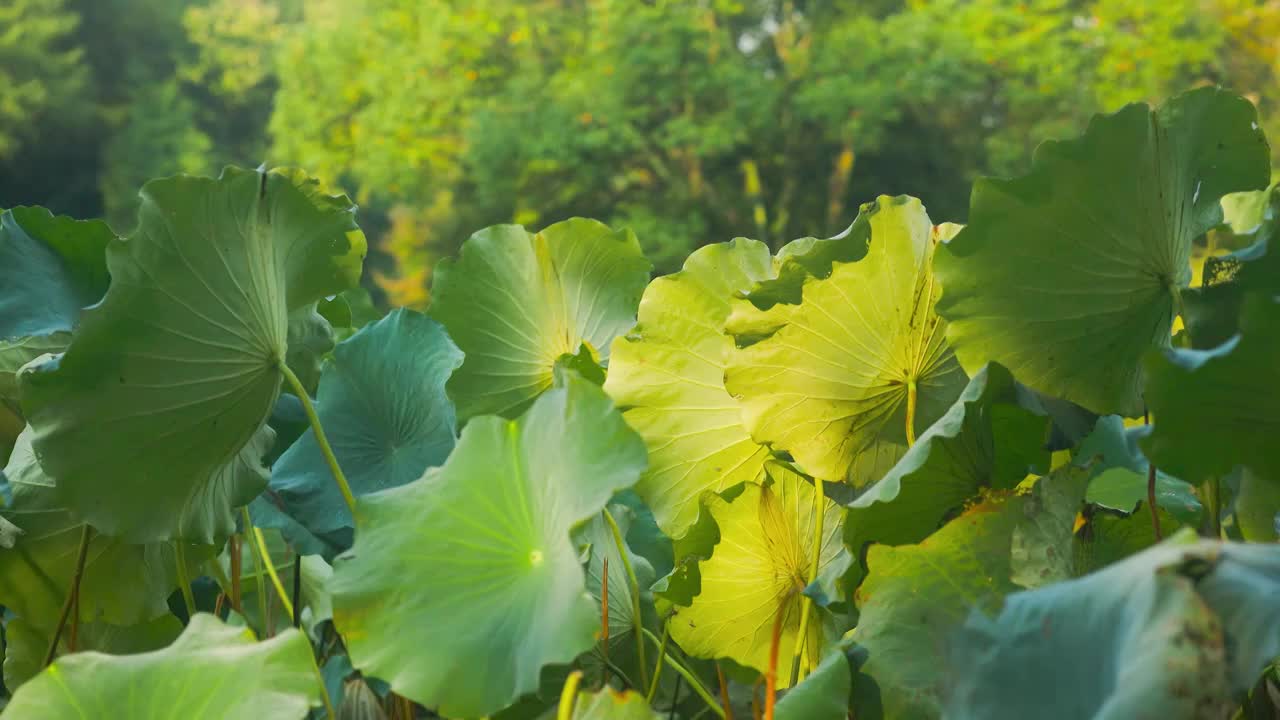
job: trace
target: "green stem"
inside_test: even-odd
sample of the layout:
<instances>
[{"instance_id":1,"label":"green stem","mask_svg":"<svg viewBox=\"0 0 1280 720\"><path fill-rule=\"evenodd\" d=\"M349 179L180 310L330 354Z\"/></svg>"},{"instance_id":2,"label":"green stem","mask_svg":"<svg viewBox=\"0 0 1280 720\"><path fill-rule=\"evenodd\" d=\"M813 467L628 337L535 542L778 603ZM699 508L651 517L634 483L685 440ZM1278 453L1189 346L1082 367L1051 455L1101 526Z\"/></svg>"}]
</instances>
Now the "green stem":
<instances>
[{"instance_id":1,"label":"green stem","mask_svg":"<svg viewBox=\"0 0 1280 720\"><path fill-rule=\"evenodd\" d=\"M1147 495L1148 503L1152 520L1152 525L1155 539L1158 541L1162 540L1162 535L1156 498L1156 485L1157 469L1154 463L1149 462L1148 469Z\"/></svg>"},{"instance_id":2,"label":"green stem","mask_svg":"<svg viewBox=\"0 0 1280 720\"><path fill-rule=\"evenodd\" d=\"M807 585L817 581L822 547L824 518L824 494L823 479L815 478L814 511L814 535L811 564ZM801 601L802 605L799 629L793 652L793 661L790 674L789 686L795 686L799 680L802 658L813 600L808 596L802 594Z\"/></svg>"},{"instance_id":3,"label":"green stem","mask_svg":"<svg viewBox=\"0 0 1280 720\"><path fill-rule=\"evenodd\" d=\"M355 499L349 484L340 466L325 434L315 409L305 388L294 372L281 360L279 367L285 379L301 402L320 449L338 485L344 500L354 517L355 511Z\"/></svg>"},{"instance_id":4,"label":"green stem","mask_svg":"<svg viewBox=\"0 0 1280 720\"><path fill-rule=\"evenodd\" d=\"M269 629L267 625L267 599L265 589L263 585L263 571L262 562L256 544L250 540L255 529L247 507L241 508L245 539L249 542L251 554L253 558L256 588L260 617L263 627L259 638L270 637Z\"/></svg>"},{"instance_id":5,"label":"green stem","mask_svg":"<svg viewBox=\"0 0 1280 720\"><path fill-rule=\"evenodd\" d=\"M663 625L663 632L658 651L659 655L656 661L652 678L648 689L646 693L646 702L652 704L653 699L656 695L669 639L670 633L669 618Z\"/></svg>"},{"instance_id":6,"label":"green stem","mask_svg":"<svg viewBox=\"0 0 1280 720\"><path fill-rule=\"evenodd\" d=\"M47 666L51 664L56 656L61 633L68 620L73 604L75 604L82 578L86 561L88 548L92 538L93 528L87 523L82 526L82 531L75 568L61 612L59 620L51 639L44 661L43 666Z\"/></svg>"},{"instance_id":7,"label":"green stem","mask_svg":"<svg viewBox=\"0 0 1280 720\"><path fill-rule=\"evenodd\" d=\"M174 541L175 558L178 580L188 615L188 623L196 613L195 603L185 556L184 542L180 539Z\"/></svg>"},{"instance_id":8,"label":"green stem","mask_svg":"<svg viewBox=\"0 0 1280 720\"><path fill-rule=\"evenodd\" d=\"M609 526L627 575L631 597L632 611L632 619L637 639L643 630L639 583L629 556L626 545L619 527L606 507L602 513ZM638 640L636 644L641 683L645 685L649 684L649 678L643 642Z\"/></svg>"},{"instance_id":9,"label":"green stem","mask_svg":"<svg viewBox=\"0 0 1280 720\"><path fill-rule=\"evenodd\" d=\"M294 613L294 608L267 550L264 536L259 528L254 527L252 531L255 543L264 565L284 609L292 621ZM299 569L295 568L295 573Z\"/></svg>"},{"instance_id":10,"label":"green stem","mask_svg":"<svg viewBox=\"0 0 1280 720\"><path fill-rule=\"evenodd\" d=\"M1204 497L1207 511L1209 515L1209 525L1208 529L1212 534L1213 539L1221 539L1222 534L1221 521L1222 510L1221 505L1221 490L1220 477L1212 476L1201 486L1201 493Z\"/></svg>"},{"instance_id":11,"label":"green stem","mask_svg":"<svg viewBox=\"0 0 1280 720\"><path fill-rule=\"evenodd\" d=\"M915 443L915 434L914 427L917 404L918 392L916 381L913 379L909 379L907 388L908 392L907 398L906 419L906 437L908 448Z\"/></svg>"},{"instance_id":12,"label":"green stem","mask_svg":"<svg viewBox=\"0 0 1280 720\"><path fill-rule=\"evenodd\" d=\"M686 668L670 654L664 654L664 659L690 686L719 718L725 718L725 711L691 671ZM660 644L658 638L646 629L642 629L643 635L656 645Z\"/></svg>"},{"instance_id":13,"label":"green stem","mask_svg":"<svg viewBox=\"0 0 1280 720\"><path fill-rule=\"evenodd\" d=\"M557 711L557 720L571 720L573 708L575 702L578 689L583 675L580 670L576 670L569 675L563 687L562 692Z\"/></svg>"},{"instance_id":14,"label":"green stem","mask_svg":"<svg viewBox=\"0 0 1280 720\"><path fill-rule=\"evenodd\" d=\"M323 676L317 663L313 657L313 672L320 688L320 692L328 720L336 720L336 715L331 700L324 682Z\"/></svg>"}]
</instances>

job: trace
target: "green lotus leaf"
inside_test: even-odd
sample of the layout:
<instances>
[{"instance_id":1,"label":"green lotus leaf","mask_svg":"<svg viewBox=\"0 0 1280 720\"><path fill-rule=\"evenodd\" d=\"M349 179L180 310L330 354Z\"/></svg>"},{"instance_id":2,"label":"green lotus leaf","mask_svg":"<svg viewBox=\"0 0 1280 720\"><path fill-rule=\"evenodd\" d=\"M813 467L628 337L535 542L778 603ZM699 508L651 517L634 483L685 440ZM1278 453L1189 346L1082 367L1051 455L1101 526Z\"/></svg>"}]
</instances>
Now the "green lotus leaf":
<instances>
[{"instance_id":1,"label":"green lotus leaf","mask_svg":"<svg viewBox=\"0 0 1280 720\"><path fill-rule=\"evenodd\" d=\"M1072 549L1074 574L1078 577L1106 567L1145 550L1159 543L1160 539L1156 537L1151 515L1145 504L1139 511L1127 514L1109 510L1097 506L1087 505L1080 518L1081 522L1073 537ZM1171 535L1183 526L1165 508L1158 508L1158 515L1162 534Z\"/></svg>"},{"instance_id":2,"label":"green lotus leaf","mask_svg":"<svg viewBox=\"0 0 1280 720\"><path fill-rule=\"evenodd\" d=\"M493 713L536 688L543 665L565 663L592 646L600 620L599 607L588 594L577 548L570 538L570 529L601 511L613 493L634 483L645 466L644 443L626 424L602 390L572 373L560 372L555 388L543 394L517 421L485 416L468 423L448 460L413 483L365 496L357 501L355 546L336 561L330 586L336 625L343 635L356 668L389 682L393 690L447 716L475 717Z\"/></svg>"},{"instance_id":3,"label":"green lotus leaf","mask_svg":"<svg viewBox=\"0 0 1280 720\"><path fill-rule=\"evenodd\" d=\"M414 311L399 309L339 344L321 379L315 408L336 457L356 497L418 479L427 468L441 464L454 447L456 428L453 406L445 394L445 382L462 361L462 355L438 323ZM270 486L286 512L311 533L323 537L352 528L352 518L310 428L284 454L272 469Z\"/></svg>"},{"instance_id":4,"label":"green lotus leaf","mask_svg":"<svg viewBox=\"0 0 1280 720\"><path fill-rule=\"evenodd\" d=\"M232 508L248 503L263 489L266 479L253 473L224 473L219 470L245 446L265 421L280 390L290 312L357 283L366 246L346 197L321 194L314 182L288 172L254 172L228 168L218 180L181 176L154 181L143 187L138 227L127 240L114 240L106 251L113 283L101 303L86 313L67 352L54 360L26 366L19 376L24 411L35 430L34 449L68 506L104 533L138 542L174 538L209 543L232 532Z\"/></svg>"},{"instance_id":5,"label":"green lotus leaf","mask_svg":"<svg viewBox=\"0 0 1280 720\"><path fill-rule=\"evenodd\" d=\"M1003 595L1019 588L1010 580L1012 536L1024 517L1025 496L986 500L972 507L919 544L898 546L872 545L868 551L869 574L858 591L859 620L850 637L866 657L854 680L854 715L860 718L930 718L939 716L947 679L943 639L963 623L972 606L998 602Z\"/></svg>"},{"instance_id":6,"label":"green lotus leaf","mask_svg":"<svg viewBox=\"0 0 1280 720\"><path fill-rule=\"evenodd\" d=\"M320 689L309 643L303 634L291 629L269 640L255 643L249 631L230 627L211 615L202 613L195 615L183 633L169 647L151 652L120 656L93 652L77 653L59 659L16 691L6 709L7 717L79 720L87 717L154 718L201 718L235 720L249 717L299 719L305 716L310 705L320 703Z\"/></svg>"},{"instance_id":7,"label":"green lotus leaf","mask_svg":"<svg viewBox=\"0 0 1280 720\"><path fill-rule=\"evenodd\" d=\"M575 700L570 717L574 720L661 720L661 716L654 712L641 694L634 691L618 692L610 688L604 688L596 692L580 693Z\"/></svg>"},{"instance_id":8,"label":"green lotus leaf","mask_svg":"<svg viewBox=\"0 0 1280 720\"><path fill-rule=\"evenodd\" d=\"M578 355L584 344L607 365L612 340L633 326L642 289L648 281L650 268L634 235L628 230L615 231L598 222L575 217L533 234L516 225L497 225L474 234L463 244L459 258L440 262L434 271L431 316L443 324L466 356L462 366L450 379L448 386L461 422L484 413L515 417L553 383L553 371L561 357Z\"/></svg>"},{"instance_id":9,"label":"green lotus leaf","mask_svg":"<svg viewBox=\"0 0 1280 720\"><path fill-rule=\"evenodd\" d=\"M48 335L29 336L8 341L0 341L0 402L10 405L14 411L18 411L17 374L22 366L45 354L55 354L63 352L70 343L71 332L59 331Z\"/></svg>"},{"instance_id":10,"label":"green lotus leaf","mask_svg":"<svg viewBox=\"0 0 1280 720\"><path fill-rule=\"evenodd\" d=\"M1270 483L1246 469L1241 472L1238 489L1235 496L1234 514L1243 539L1255 542L1272 542L1280 540L1280 483Z\"/></svg>"},{"instance_id":11,"label":"green lotus leaf","mask_svg":"<svg viewBox=\"0 0 1280 720\"><path fill-rule=\"evenodd\" d=\"M603 599L602 591L604 572L604 560L608 558L609 658L632 678L640 677L640 671L636 664L634 612L629 587L629 578L611 530L602 514L595 515L573 535L576 544L587 546L589 555L585 568L587 592L600 604ZM641 594L642 620L645 626L653 626L656 620L649 588L655 580L654 570L648 561L627 547L628 558L636 575ZM631 512L623 506L611 505L610 510L625 539L632 524ZM580 660L590 680L606 677L604 667L595 662L595 655L587 655Z\"/></svg>"},{"instance_id":12,"label":"green lotus leaf","mask_svg":"<svg viewBox=\"0 0 1280 720\"><path fill-rule=\"evenodd\" d=\"M865 206L851 225L836 236L822 239L810 237L796 239L781 247L772 262L772 271L769 276L760 280L745 295L757 309L766 310L779 303L795 305L802 302L803 283L812 278L824 279L830 275L835 264L859 261L867 254L871 231Z\"/></svg>"},{"instance_id":13,"label":"green lotus leaf","mask_svg":"<svg viewBox=\"0 0 1280 720\"><path fill-rule=\"evenodd\" d=\"M998 615L973 614L955 640L947 670L955 683L946 707L948 718L1040 718L1229 717L1236 704L1234 695L1250 687L1266 665L1280 653L1280 626L1275 623L1275 599L1280 596L1280 547L1201 541L1188 532L1099 572L1050 587L1009 595Z\"/></svg>"},{"instance_id":14,"label":"green lotus leaf","mask_svg":"<svg viewBox=\"0 0 1280 720\"><path fill-rule=\"evenodd\" d=\"M806 473L828 480L847 480L858 486L879 478L905 452L907 408L917 396L913 430L926 428L944 413L962 389L966 378L944 340L944 324L931 310L940 288L931 269L937 237L921 203L913 198L883 198L864 208L872 237L866 258L854 263L836 263L829 277L805 282L802 301L775 333L732 354L724 382L730 393L741 398L744 422L755 440L791 454Z\"/></svg>"},{"instance_id":15,"label":"green lotus leaf","mask_svg":"<svg viewBox=\"0 0 1280 720\"><path fill-rule=\"evenodd\" d=\"M985 489L1012 489L1038 467L1048 466L1048 453L1043 447L1046 420L1036 398L1016 383L1006 368L993 362L976 373L952 407L920 436L914 445L880 481L865 490L851 504L845 527L845 543L855 555L861 556L868 542L897 545L921 542ZM856 587L864 573L859 567L846 580L847 587Z\"/></svg>"},{"instance_id":16,"label":"green lotus leaf","mask_svg":"<svg viewBox=\"0 0 1280 720\"><path fill-rule=\"evenodd\" d=\"M2 515L23 530L12 549L0 552L0 603L32 625L50 631L56 624L73 575L84 522L61 502L54 483L37 464L31 446L32 430L24 430L4 471L13 499ZM176 563L172 543L129 544L116 537L95 533L91 538L79 591L79 609L81 622L101 622L118 626L137 625L168 613L167 598L177 588ZM187 546L188 563L212 553L208 546Z\"/></svg>"},{"instance_id":17,"label":"green lotus leaf","mask_svg":"<svg viewBox=\"0 0 1280 720\"><path fill-rule=\"evenodd\" d=\"M1138 446L1139 442L1150 434L1152 427L1148 426L1126 429L1121 417L1112 415L1100 418L1093 432L1082 443L1075 455L1075 464L1090 467L1094 476L1089 485L1086 499L1092 504L1125 513L1133 513L1139 504L1147 501L1148 462ZM1158 506L1170 512L1180 523L1198 525L1204 510L1192 485L1157 468L1156 477L1156 502Z\"/></svg>"},{"instance_id":18,"label":"green lotus leaf","mask_svg":"<svg viewBox=\"0 0 1280 720\"><path fill-rule=\"evenodd\" d=\"M116 237L103 221L79 221L63 216L54 216L47 210L37 207L20 207L0 213L0 285L5 291L0 297L0 349L9 341L25 337L44 336L72 329L77 323L83 308L96 303L106 291L109 281L105 256L106 247Z\"/></svg>"},{"instance_id":19,"label":"green lotus leaf","mask_svg":"<svg viewBox=\"0 0 1280 720\"><path fill-rule=\"evenodd\" d=\"M1158 466L1194 483L1226 474L1237 465L1243 465L1268 482L1280 483L1280 421L1273 411L1280 401L1280 323L1280 306L1270 296L1258 293L1247 301L1241 319L1241 335L1210 351L1173 350L1147 358L1149 379L1145 396L1155 418L1155 429L1140 445Z\"/></svg>"},{"instance_id":20,"label":"green lotus leaf","mask_svg":"<svg viewBox=\"0 0 1280 720\"><path fill-rule=\"evenodd\" d=\"M848 708L851 689L851 674L849 661L843 649L839 647L826 654L816 669L799 684L787 692L777 703L775 710L775 720L845 720L848 716Z\"/></svg>"},{"instance_id":21,"label":"green lotus leaf","mask_svg":"<svg viewBox=\"0 0 1280 720\"><path fill-rule=\"evenodd\" d=\"M1023 501L1024 516L1014 530L1011 540L1011 579L1015 584L1031 589L1066 580L1081 574L1075 564L1075 532L1077 519L1084 508L1085 495L1089 482L1089 474L1086 469L1065 465L1049 475L1037 479Z\"/></svg>"},{"instance_id":22,"label":"green lotus leaf","mask_svg":"<svg viewBox=\"0 0 1280 720\"><path fill-rule=\"evenodd\" d=\"M1074 402L1100 414L1138 415L1143 411L1141 358L1151 349L1167 347L1180 294L1191 281L1190 256L1193 239L1222 222L1221 198L1227 193L1264 187L1269 179L1269 150L1250 101L1207 87L1175 97L1155 111L1142 104L1130 105L1114 114L1095 117L1081 138L1040 144L1030 174L1010 180L984 178L974 184L968 224L937 257L937 273L945 290L936 310L948 320L947 337L964 367L972 371L993 360L1004 364L1026 385Z\"/></svg>"},{"instance_id":23,"label":"green lotus leaf","mask_svg":"<svg viewBox=\"0 0 1280 720\"><path fill-rule=\"evenodd\" d=\"M75 652L93 651L114 655L136 654L160 649L172 643L182 632L182 624L175 616L167 614L137 625L120 626L99 622L81 622L77 628ZM19 617L5 623L6 652L4 659L4 683L10 693L42 670L52 634L52 626L42 629ZM70 630L63 632L60 638L58 657L72 652L70 645Z\"/></svg>"},{"instance_id":24,"label":"green lotus leaf","mask_svg":"<svg viewBox=\"0 0 1280 720\"><path fill-rule=\"evenodd\" d=\"M823 538L820 548L814 548L814 487L802 476L774 462L766 468L771 480L768 484L747 483L731 502L710 493L704 501L719 530L719 539L709 559L699 564L701 590L688 607L680 608L669 621L671 636L687 654L701 658L726 658L764 673L768 666L772 631L779 614L783 615L780 647L787 649L778 660L777 673L780 687L787 687L794 659L790 650L796 646L801 620L802 592L807 584L815 550L819 553L819 569L834 561L844 551L839 539L843 510L824 496ZM801 666L814 667L827 643L823 609L813 608L802 650Z\"/></svg>"},{"instance_id":25,"label":"green lotus leaf","mask_svg":"<svg viewBox=\"0 0 1280 720\"><path fill-rule=\"evenodd\" d=\"M318 312L318 303L314 303L290 312L288 320L286 364L292 369L308 392L313 394L321 376L322 365L326 355L334 349L336 341L335 330L326 318Z\"/></svg>"},{"instance_id":26,"label":"green lotus leaf","mask_svg":"<svg viewBox=\"0 0 1280 720\"><path fill-rule=\"evenodd\" d=\"M745 481L759 481L770 452L753 441L742 422L740 405L724 387L725 363L734 350L733 340L724 334L724 324L730 310L730 300L770 273L770 259L766 245L743 238L732 242L706 246L692 254L678 273L656 279L646 289L639 308L639 323L628 335L614 339L605 389L624 410L625 420L641 434L649 450L650 467L635 489L652 510L660 528L670 537L681 537L698 515L698 499L705 490L719 491Z\"/></svg>"}]
</instances>

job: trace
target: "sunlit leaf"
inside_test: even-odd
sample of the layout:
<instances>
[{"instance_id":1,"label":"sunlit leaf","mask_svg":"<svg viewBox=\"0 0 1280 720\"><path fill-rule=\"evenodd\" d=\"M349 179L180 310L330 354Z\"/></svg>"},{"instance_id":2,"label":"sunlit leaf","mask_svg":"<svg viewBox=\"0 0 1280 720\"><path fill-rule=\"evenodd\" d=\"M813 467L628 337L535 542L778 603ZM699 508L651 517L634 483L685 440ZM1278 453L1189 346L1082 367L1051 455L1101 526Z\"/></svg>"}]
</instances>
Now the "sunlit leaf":
<instances>
[{"instance_id":1,"label":"sunlit leaf","mask_svg":"<svg viewBox=\"0 0 1280 720\"><path fill-rule=\"evenodd\" d=\"M599 607L586 592L585 577L569 529L599 513L613 493L634 483L645 466L644 446L599 388L573 374L563 373L559 385L541 396L517 421L488 417L472 419L445 465L429 470L420 480L358 499L355 544L351 551L337 560L330 586L335 620L357 669L388 681L393 690L447 716L475 717L492 713L538 687L539 671L547 664L566 663L592 646L599 623Z\"/></svg>"},{"instance_id":2,"label":"sunlit leaf","mask_svg":"<svg viewBox=\"0 0 1280 720\"><path fill-rule=\"evenodd\" d=\"M227 626L210 614L195 614L185 631L171 646L151 652L120 656L89 652L62 657L16 691L4 714L17 718L37 717L49 720L81 720L86 717L239 719L249 717L301 719L311 704L320 702L320 688L309 645L304 634L291 629L271 639L257 643L247 631Z\"/></svg>"},{"instance_id":3,"label":"sunlit leaf","mask_svg":"<svg viewBox=\"0 0 1280 720\"><path fill-rule=\"evenodd\" d=\"M252 500L264 487L265 478L251 474L220 475L219 468L242 449L266 419L279 391L290 313L357 282L366 240L355 226L348 199L323 194L314 182L288 172L254 172L228 168L218 180L181 176L154 181L143 188L138 228L128 239L112 241L107 252L112 284L102 302L86 313L66 354L27 369L19 376L24 410L34 430L34 450L68 505L103 532L139 542L178 537L207 543L232 532L232 508Z\"/></svg>"},{"instance_id":4,"label":"sunlit leaf","mask_svg":"<svg viewBox=\"0 0 1280 720\"><path fill-rule=\"evenodd\" d=\"M968 224L938 257L937 271L945 289L937 311L949 321L948 338L966 369L975 370L991 360L1004 364L1025 384L1100 413L1142 414L1142 358L1149 349L1167 347L1180 293L1192 280L1189 262L1192 240L1218 224L1223 216L1219 200L1227 193L1266 186L1269 150L1250 101L1209 87L1177 96L1155 111L1140 103L1093 119L1083 136L1074 140L1045 142L1036 150L1030 174L1010 180L980 179L974 187Z\"/></svg>"},{"instance_id":5,"label":"sunlit leaf","mask_svg":"<svg viewBox=\"0 0 1280 720\"><path fill-rule=\"evenodd\" d=\"M862 209L870 225L870 249L862 261L835 264L828 278L805 282L802 301L775 333L732 354L724 381L731 394L742 399L744 421L755 440L791 454L805 472L830 480L848 480L858 486L876 479L906 451L906 417L911 396L918 394L912 432L921 432L946 411L963 387L966 378L945 342L945 325L931 310L941 288L932 271L933 250L940 239L918 199L884 197Z\"/></svg>"},{"instance_id":6,"label":"sunlit leaf","mask_svg":"<svg viewBox=\"0 0 1280 720\"><path fill-rule=\"evenodd\" d=\"M636 308L651 269L631 231L615 231L595 221L573 218L532 234L517 225L498 225L476 233L464 243L458 259L442 261L434 271L431 317L442 323L466 356L462 366L449 381L449 393L456 403L460 422L482 414L518 415L532 400L552 386L554 368L561 357L578 355L584 344L607 365L612 340L634 325Z\"/></svg>"},{"instance_id":7,"label":"sunlit leaf","mask_svg":"<svg viewBox=\"0 0 1280 720\"><path fill-rule=\"evenodd\" d=\"M734 351L732 339L723 333L731 299L771 274L767 246L749 239L703 247L690 256L681 272L654 280L646 289L639 308L639 323L629 335L615 339L605 389L624 409L625 420L641 434L649 450L650 466L635 489L653 511L660 528L669 536L681 537L698 516L698 498L705 490L720 491L738 483L760 479L769 450L753 442L742 422L740 405L724 387L725 362Z\"/></svg>"},{"instance_id":8,"label":"sunlit leaf","mask_svg":"<svg viewBox=\"0 0 1280 720\"><path fill-rule=\"evenodd\" d=\"M848 659L843 649L838 647L826 655L816 669L790 690L779 700L775 709L775 719L780 720L845 720L848 715L849 696L851 689L851 673Z\"/></svg>"},{"instance_id":9,"label":"sunlit leaf","mask_svg":"<svg viewBox=\"0 0 1280 720\"><path fill-rule=\"evenodd\" d=\"M702 589L687 608L680 608L670 622L671 636L685 652L700 658L728 658L764 673L768 666L773 626L781 614L781 647L786 649L778 661L779 687L787 687L801 618L802 593L808 581L814 551L819 552L819 568L832 562L843 550L840 539L842 508L824 497L822 547L815 548L814 486L801 476L776 463L768 466L770 481L763 485L749 482L731 502L710 494L704 502L719 529L719 539L709 560L699 563ZM823 620L826 611L814 608L803 647L803 665L815 666L825 646L827 634Z\"/></svg>"}]
</instances>

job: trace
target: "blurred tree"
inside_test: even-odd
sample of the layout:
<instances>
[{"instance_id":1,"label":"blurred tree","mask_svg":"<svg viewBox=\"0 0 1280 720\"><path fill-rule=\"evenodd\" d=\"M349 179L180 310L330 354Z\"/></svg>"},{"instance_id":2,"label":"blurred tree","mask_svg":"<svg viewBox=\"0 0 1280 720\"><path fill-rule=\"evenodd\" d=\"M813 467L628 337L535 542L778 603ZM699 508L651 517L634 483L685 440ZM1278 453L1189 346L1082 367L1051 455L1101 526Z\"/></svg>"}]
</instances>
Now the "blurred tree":
<instances>
[{"instance_id":1,"label":"blurred tree","mask_svg":"<svg viewBox=\"0 0 1280 720\"><path fill-rule=\"evenodd\" d=\"M8 0L0 9L0 89L0 158L13 157L23 143L36 138L41 124L51 116L70 111L78 101L88 77L81 50L73 45L73 35L78 23L78 16L66 10L63 0Z\"/></svg>"}]
</instances>

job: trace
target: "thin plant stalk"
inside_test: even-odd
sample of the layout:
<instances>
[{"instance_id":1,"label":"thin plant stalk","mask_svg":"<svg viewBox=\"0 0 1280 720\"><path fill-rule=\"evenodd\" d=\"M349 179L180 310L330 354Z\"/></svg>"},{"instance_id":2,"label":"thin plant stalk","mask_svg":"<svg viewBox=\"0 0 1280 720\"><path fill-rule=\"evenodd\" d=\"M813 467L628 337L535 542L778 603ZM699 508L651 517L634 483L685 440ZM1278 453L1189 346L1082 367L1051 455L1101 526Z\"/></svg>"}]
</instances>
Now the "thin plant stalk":
<instances>
[{"instance_id":1,"label":"thin plant stalk","mask_svg":"<svg viewBox=\"0 0 1280 720\"><path fill-rule=\"evenodd\" d=\"M175 558L178 580L188 616L188 622L196 614L196 610L189 572L185 556L184 542L180 539L174 541Z\"/></svg>"},{"instance_id":2,"label":"thin plant stalk","mask_svg":"<svg viewBox=\"0 0 1280 720\"><path fill-rule=\"evenodd\" d=\"M300 629L301 619L301 573L302 575L301 560L302 556L295 550L294 557L294 569L292 593L293 621L293 626Z\"/></svg>"},{"instance_id":3,"label":"thin plant stalk","mask_svg":"<svg viewBox=\"0 0 1280 720\"><path fill-rule=\"evenodd\" d=\"M1156 476L1157 470L1154 463L1149 463L1148 467L1147 488L1147 498L1150 511L1155 539L1158 541L1162 540L1162 536L1158 508L1156 501Z\"/></svg>"},{"instance_id":4,"label":"thin plant stalk","mask_svg":"<svg viewBox=\"0 0 1280 720\"><path fill-rule=\"evenodd\" d=\"M725 711L725 720L733 720L733 715L728 692L728 688L725 676L721 667L716 661L716 668L720 691L721 701Z\"/></svg>"},{"instance_id":5,"label":"thin plant stalk","mask_svg":"<svg viewBox=\"0 0 1280 720\"><path fill-rule=\"evenodd\" d=\"M681 687L682 677L678 676L675 683L671 704L668 715L668 720L675 720ZM705 712L711 708L707 707L701 712Z\"/></svg>"},{"instance_id":6,"label":"thin plant stalk","mask_svg":"<svg viewBox=\"0 0 1280 720\"><path fill-rule=\"evenodd\" d=\"M664 653L663 658L666 663L673 668L720 719L726 718L725 711L691 671L686 668L669 653ZM646 629L642 628L643 635L656 645L659 645L659 639Z\"/></svg>"},{"instance_id":7,"label":"thin plant stalk","mask_svg":"<svg viewBox=\"0 0 1280 720\"><path fill-rule=\"evenodd\" d=\"M270 637L269 628L267 624L267 597L263 587L263 577L264 573L260 556L256 544L251 541L249 545L254 564L254 570L257 587L257 594L259 609L259 618L263 625L261 637ZM247 506L241 509L245 535L246 539L251 539L254 528Z\"/></svg>"},{"instance_id":8,"label":"thin plant stalk","mask_svg":"<svg viewBox=\"0 0 1280 720\"><path fill-rule=\"evenodd\" d=\"M1204 497L1207 512L1209 516L1209 525L1206 531L1215 539L1221 539L1222 534L1221 521L1222 508L1221 495L1221 485L1219 476L1212 476L1201 486L1201 493Z\"/></svg>"},{"instance_id":9,"label":"thin plant stalk","mask_svg":"<svg viewBox=\"0 0 1280 720\"><path fill-rule=\"evenodd\" d=\"M603 556L603 567L601 585L602 607L602 645L601 650L603 658L607 662L609 658L609 632L608 575L608 559L607 554Z\"/></svg>"},{"instance_id":10,"label":"thin plant stalk","mask_svg":"<svg viewBox=\"0 0 1280 720\"><path fill-rule=\"evenodd\" d=\"M73 653L77 651L80 608L80 587L78 585L72 589L73 595L72 609L69 622L68 641L68 651Z\"/></svg>"},{"instance_id":11,"label":"thin plant stalk","mask_svg":"<svg viewBox=\"0 0 1280 720\"><path fill-rule=\"evenodd\" d=\"M349 484L340 466L324 431L314 407L306 390L296 375L282 360L279 367L285 379L301 402L322 454L325 459L349 510L354 516L355 510L355 499Z\"/></svg>"},{"instance_id":12,"label":"thin plant stalk","mask_svg":"<svg viewBox=\"0 0 1280 720\"><path fill-rule=\"evenodd\" d=\"M231 574L230 583L230 602L232 609L243 615L241 584L242 563L240 537L238 533L233 533L229 540L229 550Z\"/></svg>"},{"instance_id":13,"label":"thin plant stalk","mask_svg":"<svg viewBox=\"0 0 1280 720\"><path fill-rule=\"evenodd\" d=\"M318 665L313 658L312 666L315 677L319 686L324 708L326 713L327 720L336 720L336 714L321 672Z\"/></svg>"},{"instance_id":14,"label":"thin plant stalk","mask_svg":"<svg viewBox=\"0 0 1280 720\"><path fill-rule=\"evenodd\" d=\"M606 507L602 513L609 526L628 578L632 608L632 619L636 637L637 658L641 675L640 681L643 685L647 685L649 681L648 667L645 657L644 642L639 639L643 628L639 583L630 559L619 527Z\"/></svg>"},{"instance_id":15,"label":"thin plant stalk","mask_svg":"<svg viewBox=\"0 0 1280 720\"><path fill-rule=\"evenodd\" d=\"M58 645L62 631L67 622L76 598L83 575L89 545L92 538L93 530L91 526L86 523L82 528L76 563L67 595L61 611L60 617L53 634L42 666L47 666L51 664L56 656Z\"/></svg>"},{"instance_id":16,"label":"thin plant stalk","mask_svg":"<svg viewBox=\"0 0 1280 720\"><path fill-rule=\"evenodd\" d=\"M261 556L267 572L279 599L287 615L292 619L295 615L295 610L267 550L264 536L260 528L254 527L252 531L256 545ZM299 570L295 567L295 573Z\"/></svg>"},{"instance_id":17,"label":"thin plant stalk","mask_svg":"<svg viewBox=\"0 0 1280 720\"><path fill-rule=\"evenodd\" d=\"M814 538L810 571L807 582L811 584L817 580L823 539L824 511L824 486L822 478L815 478L814 511ZM809 596L802 594L802 602L799 630L795 643L789 685L793 686L799 681L802 658L813 601Z\"/></svg>"},{"instance_id":18,"label":"thin plant stalk","mask_svg":"<svg viewBox=\"0 0 1280 720\"><path fill-rule=\"evenodd\" d=\"M914 444L916 436L914 428L918 397L918 388L915 379L909 379L907 385L907 396L906 419L905 427L906 437L908 447Z\"/></svg>"},{"instance_id":19,"label":"thin plant stalk","mask_svg":"<svg viewBox=\"0 0 1280 720\"><path fill-rule=\"evenodd\" d=\"M663 632L660 644L658 650L659 655L656 662L652 678L646 694L646 702L651 704L656 694L658 688L664 661L666 656L668 643L670 635L669 618L663 625Z\"/></svg>"},{"instance_id":20,"label":"thin plant stalk","mask_svg":"<svg viewBox=\"0 0 1280 720\"><path fill-rule=\"evenodd\" d=\"M786 614L785 607L780 607L777 612L772 631L769 660L765 676L766 680L766 686L764 716L764 720L774 720L774 711L776 702L777 686L777 667L782 630Z\"/></svg>"},{"instance_id":21,"label":"thin plant stalk","mask_svg":"<svg viewBox=\"0 0 1280 720\"><path fill-rule=\"evenodd\" d=\"M571 720L574 705L576 701L577 692L582 679L583 674L580 670L576 670L569 675L562 690L557 712L557 720Z\"/></svg>"}]
</instances>

